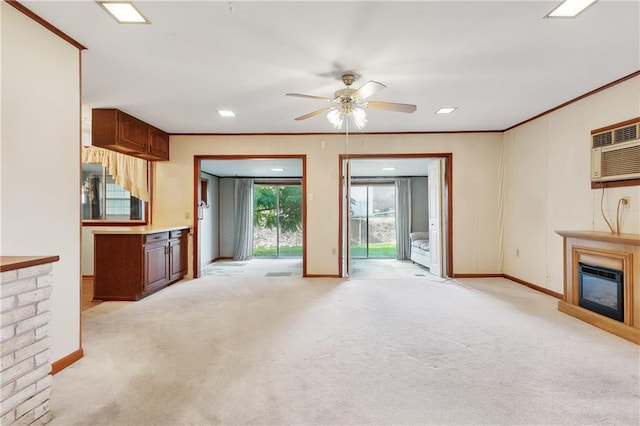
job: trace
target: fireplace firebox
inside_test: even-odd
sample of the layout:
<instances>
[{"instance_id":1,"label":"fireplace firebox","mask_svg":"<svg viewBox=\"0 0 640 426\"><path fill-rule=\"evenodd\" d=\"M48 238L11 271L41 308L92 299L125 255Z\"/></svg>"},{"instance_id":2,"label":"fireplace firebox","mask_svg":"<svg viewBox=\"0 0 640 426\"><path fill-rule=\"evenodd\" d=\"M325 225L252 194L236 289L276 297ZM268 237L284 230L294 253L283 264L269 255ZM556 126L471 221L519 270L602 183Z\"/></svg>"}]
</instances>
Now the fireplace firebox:
<instances>
[{"instance_id":1,"label":"fireplace firebox","mask_svg":"<svg viewBox=\"0 0 640 426\"><path fill-rule=\"evenodd\" d=\"M579 277L579 306L621 322L624 322L624 306L623 271L604 267L579 263L578 273Z\"/></svg>"}]
</instances>

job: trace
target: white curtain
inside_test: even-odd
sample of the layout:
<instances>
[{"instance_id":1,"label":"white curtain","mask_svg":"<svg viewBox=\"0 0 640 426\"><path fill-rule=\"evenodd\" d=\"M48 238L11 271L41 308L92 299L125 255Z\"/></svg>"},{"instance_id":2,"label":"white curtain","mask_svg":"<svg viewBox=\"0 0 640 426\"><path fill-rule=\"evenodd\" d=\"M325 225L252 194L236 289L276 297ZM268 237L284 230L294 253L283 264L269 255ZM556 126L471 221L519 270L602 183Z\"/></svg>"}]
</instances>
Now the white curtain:
<instances>
[{"instance_id":1,"label":"white curtain","mask_svg":"<svg viewBox=\"0 0 640 426\"><path fill-rule=\"evenodd\" d=\"M411 231L411 200L410 179L408 178L396 179L396 231L397 253L397 259L402 260L409 259L410 255L410 240L409 235Z\"/></svg>"},{"instance_id":2,"label":"white curtain","mask_svg":"<svg viewBox=\"0 0 640 426\"><path fill-rule=\"evenodd\" d=\"M252 258L253 238L253 179L235 179L235 186L234 202L235 212L234 237L234 249L233 260L247 260Z\"/></svg>"},{"instance_id":3,"label":"white curtain","mask_svg":"<svg viewBox=\"0 0 640 426\"><path fill-rule=\"evenodd\" d=\"M147 161L124 154L102 148L91 146L82 146L82 163L98 163L104 166L117 184L131 193L131 195L146 202L150 201L148 189L148 182Z\"/></svg>"}]
</instances>

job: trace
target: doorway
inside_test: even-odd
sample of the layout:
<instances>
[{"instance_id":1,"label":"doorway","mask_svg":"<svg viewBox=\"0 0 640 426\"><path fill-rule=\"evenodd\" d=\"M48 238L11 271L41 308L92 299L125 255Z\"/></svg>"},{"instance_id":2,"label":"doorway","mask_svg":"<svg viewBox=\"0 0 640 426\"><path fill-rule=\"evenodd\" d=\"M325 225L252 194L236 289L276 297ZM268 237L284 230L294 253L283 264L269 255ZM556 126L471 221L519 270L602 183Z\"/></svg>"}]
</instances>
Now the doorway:
<instances>
[{"instance_id":1,"label":"doorway","mask_svg":"<svg viewBox=\"0 0 640 426\"><path fill-rule=\"evenodd\" d=\"M257 258L281 258L302 257L302 188L300 183L262 183L256 180L254 184L254 214L253 243L253 255Z\"/></svg>"},{"instance_id":2,"label":"doorway","mask_svg":"<svg viewBox=\"0 0 640 426\"><path fill-rule=\"evenodd\" d=\"M194 221L193 234L193 277L198 279L202 274L203 266L220 261L232 262L238 247L248 248L249 253L253 248L253 230L255 217L253 200L245 197L238 198L240 186L249 182L252 187L251 198L256 195L252 188L265 187L272 187L271 191L275 201L274 210L264 212L275 238L276 244L272 244L273 250L263 257L265 261L274 260L279 255L282 259L289 252L301 258L301 275L306 277L306 155L269 155L265 156L239 155L195 155L194 163L193 210L197 216ZM298 233L291 239L286 239L285 234L290 231L292 220L298 224ZM292 240L296 243L287 248L287 242ZM251 211L244 207L238 210L240 204L250 207ZM203 196L203 188L207 188L208 194ZM242 225L238 223L238 216L242 216ZM235 232L239 229L246 230L241 233ZM243 240L239 247L237 239ZM239 212L247 212L248 216ZM235 202L244 199L242 203Z\"/></svg>"},{"instance_id":3,"label":"doorway","mask_svg":"<svg viewBox=\"0 0 640 426\"><path fill-rule=\"evenodd\" d=\"M399 260L408 259L407 241L411 231L426 231L430 234L431 254L431 264L425 265L431 274L443 277L453 276L452 217L452 153L424 154L383 154L341 155L339 164L341 180L339 189L340 197L339 248L339 275L346 278L351 276L352 259L363 259L357 255L358 252L350 241L359 230L354 230L353 214L357 214L351 207L354 202L354 194L358 195L358 184L366 180L394 182L398 185L405 181L399 188L405 187L408 180L414 201L410 208L403 208L406 202L405 189L399 192L402 196L395 198L404 201L397 206L396 228L399 228L396 240ZM416 210L414 204L419 197L424 204L423 210ZM412 218L407 218L406 210L411 210ZM432 179L428 178L429 173L434 175ZM421 181L418 189L417 181Z\"/></svg>"},{"instance_id":4,"label":"doorway","mask_svg":"<svg viewBox=\"0 0 640 426\"><path fill-rule=\"evenodd\" d=\"M395 184L391 182L360 182L352 180L350 203L350 253L353 258L393 258L397 257L395 209Z\"/></svg>"}]
</instances>

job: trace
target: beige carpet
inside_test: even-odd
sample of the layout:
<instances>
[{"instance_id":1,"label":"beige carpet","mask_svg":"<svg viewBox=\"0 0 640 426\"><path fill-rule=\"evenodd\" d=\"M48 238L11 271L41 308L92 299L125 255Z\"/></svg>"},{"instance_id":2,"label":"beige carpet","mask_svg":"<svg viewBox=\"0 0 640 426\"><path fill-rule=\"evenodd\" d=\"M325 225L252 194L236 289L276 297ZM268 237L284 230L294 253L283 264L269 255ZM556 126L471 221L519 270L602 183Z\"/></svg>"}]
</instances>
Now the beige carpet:
<instances>
[{"instance_id":1,"label":"beige carpet","mask_svg":"<svg viewBox=\"0 0 640 426\"><path fill-rule=\"evenodd\" d=\"M212 277L176 284L142 301L130 303L104 303L88 310L84 320L84 358L53 377L52 425L225 425L449 424L590 424L637 425L639 421L639 347L557 311L555 299L503 279L438 280L421 277L394 279L306 279L291 277Z\"/></svg>"}]
</instances>

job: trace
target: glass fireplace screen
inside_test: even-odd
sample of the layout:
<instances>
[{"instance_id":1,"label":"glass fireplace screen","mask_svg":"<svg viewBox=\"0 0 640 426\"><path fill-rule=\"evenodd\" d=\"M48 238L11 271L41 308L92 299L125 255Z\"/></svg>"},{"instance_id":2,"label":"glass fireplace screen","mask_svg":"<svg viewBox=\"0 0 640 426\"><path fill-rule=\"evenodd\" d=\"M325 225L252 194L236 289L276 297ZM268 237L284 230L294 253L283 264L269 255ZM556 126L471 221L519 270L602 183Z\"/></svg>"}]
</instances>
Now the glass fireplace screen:
<instances>
[{"instance_id":1,"label":"glass fireplace screen","mask_svg":"<svg viewBox=\"0 0 640 426\"><path fill-rule=\"evenodd\" d=\"M597 266L579 263L579 306L616 320L620 321L624 321L623 285L623 271Z\"/></svg>"}]
</instances>

